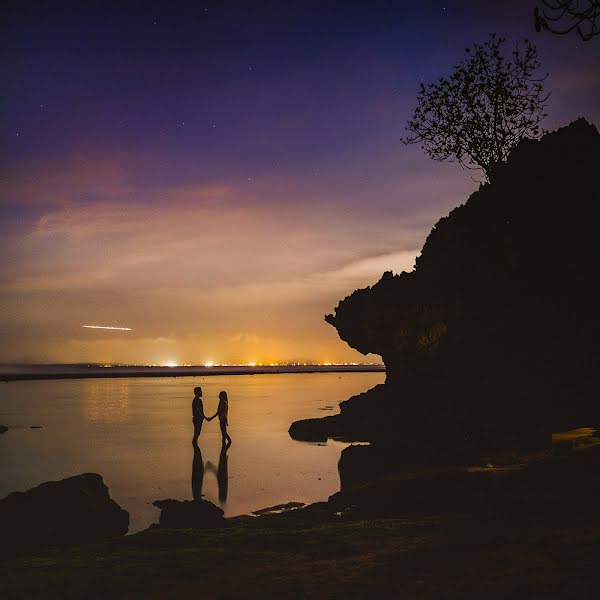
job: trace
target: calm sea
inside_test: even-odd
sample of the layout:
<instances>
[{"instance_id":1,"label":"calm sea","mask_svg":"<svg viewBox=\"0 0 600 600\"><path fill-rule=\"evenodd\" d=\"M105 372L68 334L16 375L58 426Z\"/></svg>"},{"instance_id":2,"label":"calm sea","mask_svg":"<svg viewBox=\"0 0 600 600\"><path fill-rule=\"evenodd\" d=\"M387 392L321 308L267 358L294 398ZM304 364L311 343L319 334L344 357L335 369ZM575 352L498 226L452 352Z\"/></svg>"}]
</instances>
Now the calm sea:
<instances>
[{"instance_id":1,"label":"calm sea","mask_svg":"<svg viewBox=\"0 0 600 600\"><path fill-rule=\"evenodd\" d=\"M7 424L11 429L0 437L0 498L12 491L28 489L40 483L86 472L100 472L109 488L111 496L131 514L130 531L138 531L157 521L159 511L151 505L153 500L166 498L191 499L194 492L222 507L228 517L289 501L313 502L323 500L339 489L337 462L345 444L329 441L326 445L292 441L287 432L291 422L298 419L325 416L337 412L339 402L385 381L385 373L305 373L288 374L228 376L19 381L0 384L0 424ZM210 415L216 411L218 391L227 390L230 399L229 420L233 443L226 455L222 453L218 419L205 423L199 442L201 454L194 455L191 440L193 431L191 415L193 388L198 385L203 387L205 412Z\"/></svg>"}]
</instances>

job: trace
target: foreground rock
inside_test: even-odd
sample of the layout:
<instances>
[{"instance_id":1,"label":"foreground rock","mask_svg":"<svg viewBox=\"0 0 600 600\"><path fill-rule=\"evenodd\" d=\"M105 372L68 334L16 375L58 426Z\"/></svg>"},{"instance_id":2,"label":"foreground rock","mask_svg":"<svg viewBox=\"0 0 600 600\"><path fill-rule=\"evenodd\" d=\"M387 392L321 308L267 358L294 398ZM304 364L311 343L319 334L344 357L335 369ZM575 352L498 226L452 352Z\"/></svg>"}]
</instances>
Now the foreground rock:
<instances>
[{"instance_id":1,"label":"foreground rock","mask_svg":"<svg viewBox=\"0 0 600 600\"><path fill-rule=\"evenodd\" d=\"M197 528L201 529L210 528L216 528L226 526L227 522L224 516L223 510L210 502L205 500L181 501L173 499L166 499L153 502L153 505L161 509L161 512L158 526L162 528Z\"/></svg>"},{"instance_id":2,"label":"foreground rock","mask_svg":"<svg viewBox=\"0 0 600 600\"><path fill-rule=\"evenodd\" d=\"M301 441L323 442L329 439L338 439L343 441L356 442L372 441L380 437L386 427L394 426L394 422L386 417L384 410L373 411L376 402L381 401L387 403L387 390L385 385L378 385L368 391L339 403L341 413L321 418L303 419L292 423L288 432L293 439Z\"/></svg>"},{"instance_id":3,"label":"foreground rock","mask_svg":"<svg viewBox=\"0 0 600 600\"><path fill-rule=\"evenodd\" d=\"M289 429L288 433L293 439L301 441L323 442L330 438L335 438L341 431L338 426L339 420L334 416L327 416L329 417L308 419L293 422Z\"/></svg>"},{"instance_id":4,"label":"foreground rock","mask_svg":"<svg viewBox=\"0 0 600 600\"><path fill-rule=\"evenodd\" d=\"M88 473L53 482L47 482L25 492L13 492L0 501L0 552L6 554L39 547L68 545L99 540L127 534L129 524L129 513L121 508L110 496L108 489L100 475L93 473Z\"/></svg>"},{"instance_id":5,"label":"foreground rock","mask_svg":"<svg viewBox=\"0 0 600 600\"><path fill-rule=\"evenodd\" d=\"M252 512L253 515L258 516L269 515L282 514L294 510L305 507L307 505L302 502L293 502L284 503L273 506L260 509Z\"/></svg>"},{"instance_id":6,"label":"foreground rock","mask_svg":"<svg viewBox=\"0 0 600 600\"><path fill-rule=\"evenodd\" d=\"M349 454L340 461L341 491L333 495L327 503L329 509L348 519L400 517L407 515L473 514L481 512L498 515L552 515L556 518L568 516L574 518L579 514L598 520L597 500L600 495L600 479L597 475L600 465L600 438L593 434L573 439L555 441L553 449L520 457L488 457L477 466L460 466L394 471L388 457L378 449L368 446L351 446L344 451Z\"/></svg>"}]
</instances>

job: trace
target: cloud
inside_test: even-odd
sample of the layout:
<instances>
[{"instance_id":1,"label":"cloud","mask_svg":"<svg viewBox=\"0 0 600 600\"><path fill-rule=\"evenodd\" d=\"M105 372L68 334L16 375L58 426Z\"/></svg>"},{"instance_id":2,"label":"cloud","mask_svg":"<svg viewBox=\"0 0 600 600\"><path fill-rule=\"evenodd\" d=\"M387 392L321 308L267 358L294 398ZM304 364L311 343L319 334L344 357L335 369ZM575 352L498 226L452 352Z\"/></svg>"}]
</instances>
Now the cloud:
<instances>
[{"instance_id":1,"label":"cloud","mask_svg":"<svg viewBox=\"0 0 600 600\"><path fill-rule=\"evenodd\" d=\"M301 204L280 206L277 210L259 205L240 206L232 198L234 192L213 186L195 190L198 198L221 196L220 204L179 202L175 191L171 194L172 202L154 205L98 203L60 207L45 211L27 232L13 236L11 247L15 268L4 271L4 287L15 290L42 290L72 288L101 288L116 286L126 289L162 287L210 289L253 282L257 283L301 278L354 261L354 270L369 270L368 263L359 262L374 254L384 256L396 247L417 245L415 240L424 235L419 225L401 217L363 214L362 209L340 213L335 206L326 206L317 211L307 210ZM345 276L354 279L346 266Z\"/></svg>"},{"instance_id":2,"label":"cloud","mask_svg":"<svg viewBox=\"0 0 600 600\"><path fill-rule=\"evenodd\" d=\"M295 358L354 361L360 356L340 341L334 330L323 322L323 315L354 289L375 283L384 270L410 270L432 222L444 211L446 196L415 209L420 197L430 197L443 187L443 180L428 183L421 189L415 179L388 172L392 164L382 165L363 177L380 177L377 189L367 196L361 174L341 183L342 164L336 165L319 181L282 173L253 182L192 180L174 182L146 171L154 158L119 155L112 161L90 155L38 166L31 171L17 169L21 193L11 198L28 204L26 212L15 212L0 241L0 248L5 258L0 269L0 328L8 342L3 359L80 360L160 363L165 358L178 362L277 361ZM125 336L81 330L89 320L134 328ZM156 180L151 184L144 181L143 172ZM411 163L417 179L423 174Z\"/></svg>"},{"instance_id":3,"label":"cloud","mask_svg":"<svg viewBox=\"0 0 600 600\"><path fill-rule=\"evenodd\" d=\"M251 344L256 345L262 343L264 343L259 336L253 333L243 332L238 332L232 335L226 335L225 339L230 342L235 343Z\"/></svg>"}]
</instances>

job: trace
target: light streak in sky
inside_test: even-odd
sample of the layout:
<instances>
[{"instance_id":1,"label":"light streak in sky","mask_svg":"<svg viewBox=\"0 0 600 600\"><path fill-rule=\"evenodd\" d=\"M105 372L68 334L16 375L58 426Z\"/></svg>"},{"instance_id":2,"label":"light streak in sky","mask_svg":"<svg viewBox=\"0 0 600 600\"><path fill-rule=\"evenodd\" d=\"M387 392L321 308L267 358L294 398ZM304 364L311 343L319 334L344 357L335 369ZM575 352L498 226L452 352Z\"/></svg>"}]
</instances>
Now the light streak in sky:
<instances>
[{"instance_id":1,"label":"light streak in sky","mask_svg":"<svg viewBox=\"0 0 600 600\"><path fill-rule=\"evenodd\" d=\"M130 331L133 329L126 327L105 326L91 325L84 325L81 327L86 328L92 329L113 330L126 331Z\"/></svg>"}]
</instances>

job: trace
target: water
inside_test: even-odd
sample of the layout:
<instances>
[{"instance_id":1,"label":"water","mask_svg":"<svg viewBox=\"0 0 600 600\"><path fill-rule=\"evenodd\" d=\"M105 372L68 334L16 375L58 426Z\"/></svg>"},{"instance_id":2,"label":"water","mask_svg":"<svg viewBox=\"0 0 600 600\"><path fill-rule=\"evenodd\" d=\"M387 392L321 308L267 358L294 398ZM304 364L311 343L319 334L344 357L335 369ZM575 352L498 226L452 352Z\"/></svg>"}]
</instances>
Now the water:
<instances>
[{"instance_id":1,"label":"water","mask_svg":"<svg viewBox=\"0 0 600 600\"><path fill-rule=\"evenodd\" d=\"M28 489L40 483L86 472L100 472L109 488L111 496L131 514L130 531L138 531L157 521L159 511L151 505L152 500L168 498L192 499L192 466L194 462L194 486L209 500L222 507L228 517L243 514L268 506L291 501L312 502L323 500L340 488L337 464L343 443L330 441L326 444L309 444L292 440L287 433L290 423L297 419L325 416L337 412L339 402L385 381L385 373L319 373L233 376L22 381L0 384L0 423L12 428L0 437L0 498L12 491ZM221 456L221 438L217 419L205 424L199 442L202 456L195 459L191 441L193 432L191 409L193 388L198 385L203 387L205 412L210 416L216 411L218 391L227 390L230 399L229 418L232 443L226 458Z\"/></svg>"}]
</instances>

